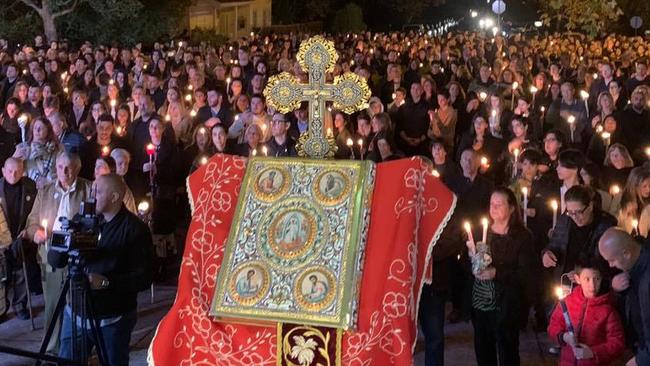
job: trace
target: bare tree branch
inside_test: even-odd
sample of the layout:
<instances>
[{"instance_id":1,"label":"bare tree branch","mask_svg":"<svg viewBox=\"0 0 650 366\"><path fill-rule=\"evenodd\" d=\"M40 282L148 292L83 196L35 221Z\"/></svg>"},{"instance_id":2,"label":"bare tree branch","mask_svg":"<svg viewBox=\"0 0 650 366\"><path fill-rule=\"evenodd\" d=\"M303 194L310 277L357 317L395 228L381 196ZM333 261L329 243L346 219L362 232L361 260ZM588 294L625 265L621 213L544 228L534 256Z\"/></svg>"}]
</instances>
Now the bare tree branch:
<instances>
[{"instance_id":1,"label":"bare tree branch","mask_svg":"<svg viewBox=\"0 0 650 366\"><path fill-rule=\"evenodd\" d=\"M40 12L43 10L38 5L31 0L19 0L22 2L26 5L30 7L31 7L38 12Z\"/></svg>"},{"instance_id":2,"label":"bare tree branch","mask_svg":"<svg viewBox=\"0 0 650 366\"><path fill-rule=\"evenodd\" d=\"M75 9L79 2L79 0L74 0L74 1L70 7L66 9L60 11L53 14L53 18L56 18L67 14L72 12ZM71 2L69 1L65 2L67 3Z\"/></svg>"}]
</instances>

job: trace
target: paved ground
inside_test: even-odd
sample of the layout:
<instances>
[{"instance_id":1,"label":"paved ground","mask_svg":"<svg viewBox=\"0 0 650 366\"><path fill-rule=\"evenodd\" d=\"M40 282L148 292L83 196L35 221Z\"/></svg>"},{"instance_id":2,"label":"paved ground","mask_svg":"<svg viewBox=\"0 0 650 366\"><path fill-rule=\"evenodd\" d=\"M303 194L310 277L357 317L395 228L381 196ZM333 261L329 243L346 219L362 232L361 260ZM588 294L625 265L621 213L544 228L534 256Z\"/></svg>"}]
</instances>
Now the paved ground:
<instances>
[{"instance_id":1,"label":"paved ground","mask_svg":"<svg viewBox=\"0 0 650 366\"><path fill-rule=\"evenodd\" d=\"M139 304L138 320L131 339L131 365L146 365L146 359L147 349L153 336L157 324L170 308L176 293L176 286L155 285L155 300L152 305L149 291L141 293L138 300ZM37 330L32 331L30 321L24 321L14 318L12 313L8 315L13 318L1 324L0 325L0 344L33 351L37 351L40 346L40 342L44 333L43 305L42 296L35 296L33 300L37 315L35 319ZM33 361L23 358L0 353L0 366L14 366L33 365Z\"/></svg>"},{"instance_id":2,"label":"paved ground","mask_svg":"<svg viewBox=\"0 0 650 366\"><path fill-rule=\"evenodd\" d=\"M172 286L156 285L155 303L151 304L148 291L139 295L139 311L138 322L132 337L131 365L146 365L146 358L147 350L157 324L168 310L174 300L176 288ZM43 333L42 296L33 298L37 313L36 324L40 329L33 332L29 321L23 321L13 318L0 325L0 344L31 350L37 350ZM473 349L472 329L470 323L461 323L446 326L446 366L464 366L476 364ZM540 349L547 350L549 343L545 334L539 334L539 346L533 331L523 332L521 338L521 350L522 366L548 366L556 364L556 360L548 357L542 358ZM0 366L16 366L31 365L34 363L26 359L0 353ZM415 366L424 366L424 357L419 344L415 357Z\"/></svg>"}]
</instances>

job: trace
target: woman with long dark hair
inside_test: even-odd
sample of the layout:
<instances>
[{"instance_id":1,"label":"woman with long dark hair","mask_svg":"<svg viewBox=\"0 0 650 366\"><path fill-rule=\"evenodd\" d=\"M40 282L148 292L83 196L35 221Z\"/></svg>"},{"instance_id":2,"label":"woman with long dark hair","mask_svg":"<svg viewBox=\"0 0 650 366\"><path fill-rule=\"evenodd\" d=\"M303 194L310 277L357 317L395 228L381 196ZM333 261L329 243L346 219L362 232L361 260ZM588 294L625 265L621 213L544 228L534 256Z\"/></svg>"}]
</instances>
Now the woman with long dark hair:
<instances>
[{"instance_id":1,"label":"woman with long dark hair","mask_svg":"<svg viewBox=\"0 0 650 366\"><path fill-rule=\"evenodd\" d=\"M534 253L532 243L532 235L523 224L521 213L514 194L509 188L499 187L494 190L490 198L489 219L489 229L487 235L487 245L491 261L484 267L473 267L471 290L472 320L474 327L474 343L477 362L478 366L489 365L519 365L519 330L521 315L526 309L526 299L529 299L531 274ZM473 237L479 238L478 234Z\"/></svg>"}]
</instances>

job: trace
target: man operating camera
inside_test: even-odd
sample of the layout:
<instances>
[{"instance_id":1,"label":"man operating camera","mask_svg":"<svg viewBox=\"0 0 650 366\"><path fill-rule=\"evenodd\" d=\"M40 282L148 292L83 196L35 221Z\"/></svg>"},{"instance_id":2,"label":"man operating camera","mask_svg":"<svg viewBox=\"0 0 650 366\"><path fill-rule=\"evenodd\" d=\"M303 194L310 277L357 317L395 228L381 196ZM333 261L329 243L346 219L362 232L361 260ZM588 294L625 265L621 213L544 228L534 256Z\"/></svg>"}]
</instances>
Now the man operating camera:
<instances>
[{"instance_id":1,"label":"man operating camera","mask_svg":"<svg viewBox=\"0 0 650 366\"><path fill-rule=\"evenodd\" d=\"M109 365L128 365L130 336L136 322L137 312L137 293L149 287L152 281L152 269L153 251L152 240L149 228L123 205L123 198L127 187L121 177L115 174L99 176L95 182L96 200L96 214L104 216L100 227L97 248L84 259L84 267L91 289L90 294L94 309L95 318L98 320ZM65 309L61 335L61 344L59 356L72 359L72 321L71 310L68 304ZM52 266L60 268L68 263L69 253L50 250L48 254L48 261ZM87 342L89 348L95 343L89 330ZM84 354L91 353L88 348ZM78 318L77 325L82 325Z\"/></svg>"}]
</instances>

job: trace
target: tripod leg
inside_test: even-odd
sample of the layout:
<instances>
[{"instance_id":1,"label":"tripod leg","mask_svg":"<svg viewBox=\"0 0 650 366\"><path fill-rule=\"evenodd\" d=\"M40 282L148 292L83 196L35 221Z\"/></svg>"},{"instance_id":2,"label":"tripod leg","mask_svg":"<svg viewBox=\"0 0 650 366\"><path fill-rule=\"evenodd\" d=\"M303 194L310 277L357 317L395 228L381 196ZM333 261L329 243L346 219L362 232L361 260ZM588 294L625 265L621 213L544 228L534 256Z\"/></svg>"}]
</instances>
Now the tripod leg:
<instances>
[{"instance_id":1,"label":"tripod leg","mask_svg":"<svg viewBox=\"0 0 650 366\"><path fill-rule=\"evenodd\" d=\"M50 322L51 323L47 325L47 329L39 350L41 354L45 353L49 342L52 336L55 327L59 317L63 314L64 306L66 302L66 295L70 286L70 281L68 277L65 282L57 303L54 313ZM37 361L36 365L39 366L40 365L40 361Z\"/></svg>"},{"instance_id":2,"label":"tripod leg","mask_svg":"<svg viewBox=\"0 0 650 366\"><path fill-rule=\"evenodd\" d=\"M94 339L100 364L106 366L108 365L108 357L100 325L100 321L96 318L94 308L94 304L91 296L90 295L90 286L87 280L84 284L86 287L87 291L85 292L87 295L84 302L87 318L84 318L84 323L86 319L90 320L91 333Z\"/></svg>"},{"instance_id":3,"label":"tripod leg","mask_svg":"<svg viewBox=\"0 0 650 366\"><path fill-rule=\"evenodd\" d=\"M32 330L36 330L31 297L31 293L29 283L29 279L25 261L26 259L23 246L21 243L20 247L21 255L21 259L22 268L25 284L27 300L28 304L28 308L30 316Z\"/></svg>"}]
</instances>

